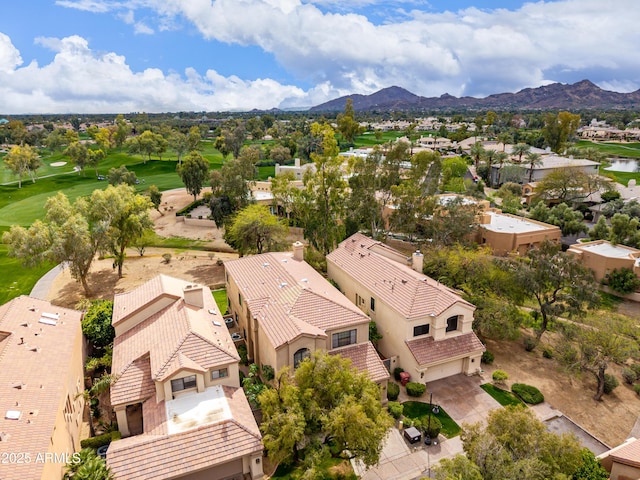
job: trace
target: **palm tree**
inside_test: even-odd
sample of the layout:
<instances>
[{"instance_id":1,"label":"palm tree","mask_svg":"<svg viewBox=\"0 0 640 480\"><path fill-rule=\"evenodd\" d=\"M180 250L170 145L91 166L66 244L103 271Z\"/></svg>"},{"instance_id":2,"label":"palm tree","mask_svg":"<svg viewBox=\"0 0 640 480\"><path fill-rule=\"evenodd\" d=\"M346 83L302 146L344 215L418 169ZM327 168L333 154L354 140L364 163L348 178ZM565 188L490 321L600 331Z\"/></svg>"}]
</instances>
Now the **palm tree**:
<instances>
[{"instance_id":1,"label":"palm tree","mask_svg":"<svg viewBox=\"0 0 640 480\"><path fill-rule=\"evenodd\" d=\"M518 163L522 163L522 157L530 152L531 146L525 143L518 143L512 147L512 155L517 155L518 157Z\"/></svg>"},{"instance_id":2,"label":"palm tree","mask_svg":"<svg viewBox=\"0 0 640 480\"><path fill-rule=\"evenodd\" d=\"M90 389L85 389L84 391L79 393L76 397L82 396L87 404L98 399L99 395L109 390L110 386L117 380L117 376L104 373L101 377L94 379L93 384ZM93 422L94 418L93 417L92 409L90 406L89 413L89 419L90 435L95 437L95 427Z\"/></svg>"},{"instance_id":3,"label":"palm tree","mask_svg":"<svg viewBox=\"0 0 640 480\"><path fill-rule=\"evenodd\" d=\"M501 171L505 162L507 161L509 157L507 153L503 151L499 152L496 152L494 157L494 161L499 164L499 168L497 181L497 185L501 185Z\"/></svg>"},{"instance_id":4,"label":"palm tree","mask_svg":"<svg viewBox=\"0 0 640 480\"><path fill-rule=\"evenodd\" d=\"M497 135L497 139L499 143L502 143L502 152L505 152L506 145L511 139L512 138L510 133L508 132L503 132Z\"/></svg>"},{"instance_id":5,"label":"palm tree","mask_svg":"<svg viewBox=\"0 0 640 480\"><path fill-rule=\"evenodd\" d=\"M542 161L541 159L541 155L533 152L529 152L526 154L526 158L529 164L529 178L528 180L530 184L532 181L534 167L537 166L541 165Z\"/></svg>"},{"instance_id":6,"label":"palm tree","mask_svg":"<svg viewBox=\"0 0 640 480\"><path fill-rule=\"evenodd\" d=\"M65 480L114 480L114 476L104 460L97 455L95 450L91 448L86 448L81 450L78 454L75 454L66 466L66 471L63 478Z\"/></svg>"},{"instance_id":7,"label":"palm tree","mask_svg":"<svg viewBox=\"0 0 640 480\"><path fill-rule=\"evenodd\" d=\"M474 160L474 162L476 170L478 169L480 160L483 158L486 152L481 142L476 142L471 146L470 153L471 156Z\"/></svg>"}]
</instances>

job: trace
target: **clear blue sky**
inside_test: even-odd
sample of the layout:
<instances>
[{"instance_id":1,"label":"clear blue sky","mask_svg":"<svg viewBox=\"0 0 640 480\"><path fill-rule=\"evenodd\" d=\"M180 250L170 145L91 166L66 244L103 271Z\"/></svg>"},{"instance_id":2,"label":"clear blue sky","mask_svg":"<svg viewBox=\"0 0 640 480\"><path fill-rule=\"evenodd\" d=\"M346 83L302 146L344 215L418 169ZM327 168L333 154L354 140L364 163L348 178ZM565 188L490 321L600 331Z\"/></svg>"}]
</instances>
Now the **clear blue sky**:
<instances>
[{"instance_id":1,"label":"clear blue sky","mask_svg":"<svg viewBox=\"0 0 640 480\"><path fill-rule=\"evenodd\" d=\"M478 97L556 82L571 83L588 78L604 89L627 92L640 89L640 28L640 4L635 0L561 0L532 2L511 0L480 1L474 0L176 0L33 0L3 2L0 29L0 113L121 112L211 111L301 107L311 106L348 93L368 94L395 84L423 96L466 95Z\"/></svg>"}]
</instances>

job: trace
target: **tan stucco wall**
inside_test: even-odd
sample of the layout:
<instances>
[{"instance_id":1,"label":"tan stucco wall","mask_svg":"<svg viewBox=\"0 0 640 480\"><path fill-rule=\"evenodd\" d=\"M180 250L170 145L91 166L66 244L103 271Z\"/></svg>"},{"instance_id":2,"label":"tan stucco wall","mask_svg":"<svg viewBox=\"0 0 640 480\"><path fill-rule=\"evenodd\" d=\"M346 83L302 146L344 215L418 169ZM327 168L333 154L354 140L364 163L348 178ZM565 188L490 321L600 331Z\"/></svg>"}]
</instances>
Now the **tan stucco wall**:
<instances>
[{"instance_id":1,"label":"tan stucco wall","mask_svg":"<svg viewBox=\"0 0 640 480\"><path fill-rule=\"evenodd\" d=\"M607 275L616 269L628 268L635 271L636 275L640 277L640 268L635 268L635 261L632 257L624 258L607 257L591 251L581 249L579 245L572 245L567 252L579 258L584 266L590 269L594 274L596 281L600 281Z\"/></svg>"},{"instance_id":2,"label":"tan stucco wall","mask_svg":"<svg viewBox=\"0 0 640 480\"><path fill-rule=\"evenodd\" d=\"M80 432L84 407L84 397L77 395L84 390L84 369L85 347L79 323L73 346L73 352L69 360L66 378L60 379L63 389L60 396L54 428L51 434L51 440L48 453L54 454L56 460L60 460L60 455L66 453L70 455L80 450ZM56 461L44 461L42 480L59 479L63 476L65 463ZM64 411L67 404L68 398L71 409L69 416L65 415Z\"/></svg>"},{"instance_id":3,"label":"tan stucco wall","mask_svg":"<svg viewBox=\"0 0 640 480\"><path fill-rule=\"evenodd\" d=\"M610 480L636 480L640 478L640 468L633 467L615 462L613 462L611 470Z\"/></svg>"},{"instance_id":4,"label":"tan stucco wall","mask_svg":"<svg viewBox=\"0 0 640 480\"><path fill-rule=\"evenodd\" d=\"M525 255L531 247L536 247L545 241L550 241L555 243L560 241L561 233L560 229L557 227L534 232L521 233L503 232L492 231L481 227L478 230L478 243L489 246L496 255L505 255L512 252L517 252L521 255Z\"/></svg>"}]
</instances>

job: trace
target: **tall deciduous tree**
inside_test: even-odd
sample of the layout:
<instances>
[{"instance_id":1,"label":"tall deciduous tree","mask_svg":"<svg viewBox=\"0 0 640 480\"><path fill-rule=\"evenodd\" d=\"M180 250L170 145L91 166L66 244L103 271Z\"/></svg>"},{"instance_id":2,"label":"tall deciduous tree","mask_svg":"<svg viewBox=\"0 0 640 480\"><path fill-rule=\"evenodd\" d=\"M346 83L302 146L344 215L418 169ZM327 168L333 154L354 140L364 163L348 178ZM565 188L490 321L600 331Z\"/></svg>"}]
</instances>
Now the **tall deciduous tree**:
<instances>
[{"instance_id":1,"label":"tall deciduous tree","mask_svg":"<svg viewBox=\"0 0 640 480\"><path fill-rule=\"evenodd\" d=\"M210 166L208 161L199 153L193 150L184 160L182 164L178 166L178 172L188 192L194 196L194 202L202 189L206 181L209 177L209 172Z\"/></svg>"},{"instance_id":2,"label":"tall deciduous tree","mask_svg":"<svg viewBox=\"0 0 640 480\"><path fill-rule=\"evenodd\" d=\"M544 126L542 130L543 135L546 142L553 152L560 153L564 151L567 145L568 140L574 135L580 125L580 115L564 111L555 115L551 113L546 114L544 118Z\"/></svg>"},{"instance_id":3,"label":"tall deciduous tree","mask_svg":"<svg viewBox=\"0 0 640 480\"><path fill-rule=\"evenodd\" d=\"M136 193L132 187L123 184L118 186L108 186L106 190L95 190L91 197L92 208L91 212L96 221L102 221L107 223L107 245L114 257L114 265L118 270L118 276L122 279L122 269L126 255L126 249L142 236L147 229L151 228L153 224L149 216L149 210L152 205L148 197Z\"/></svg>"},{"instance_id":4,"label":"tall deciduous tree","mask_svg":"<svg viewBox=\"0 0 640 480\"><path fill-rule=\"evenodd\" d=\"M380 404L380 388L365 375L351 368L351 361L316 351L312 357L301 362L294 374L295 383L289 383L286 370L278 373L276 389L266 390L259 398L264 420L261 426L269 455L275 454L275 458L293 460L305 434L308 439L317 438L326 445L333 444L339 452L361 460L368 466L378 462L383 440L394 421ZM323 447L317 444L314 449ZM283 393L283 385L287 387Z\"/></svg>"},{"instance_id":5,"label":"tall deciduous tree","mask_svg":"<svg viewBox=\"0 0 640 480\"><path fill-rule=\"evenodd\" d=\"M361 128L359 124L355 119L355 114L353 106L353 102L351 98L346 99L345 111L337 115L337 129L343 137L346 142L350 144L354 142L355 136L361 132Z\"/></svg>"},{"instance_id":6,"label":"tall deciduous tree","mask_svg":"<svg viewBox=\"0 0 640 480\"><path fill-rule=\"evenodd\" d=\"M160 155L165 152L168 144L166 139L159 134L154 133L150 130L146 130L138 136L127 139L128 149L129 153L142 155L145 164L147 160L151 160L152 155Z\"/></svg>"},{"instance_id":7,"label":"tall deciduous tree","mask_svg":"<svg viewBox=\"0 0 640 480\"><path fill-rule=\"evenodd\" d=\"M498 480L511 479L528 480L568 478L582 466L582 448L577 437L572 432L559 435L548 431L544 423L536 418L535 414L528 408L508 406L493 410L488 415L486 427L479 423L467 426L461 436L464 451L468 459L479 468L481 476L484 480ZM455 463L465 463L462 459Z\"/></svg>"},{"instance_id":8,"label":"tall deciduous tree","mask_svg":"<svg viewBox=\"0 0 640 480\"><path fill-rule=\"evenodd\" d=\"M35 173L41 164L40 159L36 149L28 145L21 146L17 145L12 147L10 151L4 156L4 162L11 171L19 176L18 188L21 188L22 179L25 173L33 172L32 180L35 184Z\"/></svg>"},{"instance_id":9,"label":"tall deciduous tree","mask_svg":"<svg viewBox=\"0 0 640 480\"><path fill-rule=\"evenodd\" d=\"M265 251L270 251L279 250L284 243L285 238L288 232L288 227L271 214L267 206L252 204L237 212L226 231L224 237L226 242L240 253L241 255L253 253L261 254Z\"/></svg>"},{"instance_id":10,"label":"tall deciduous tree","mask_svg":"<svg viewBox=\"0 0 640 480\"><path fill-rule=\"evenodd\" d=\"M540 322L537 328L536 336L538 341L551 324L559 317L566 315L573 316L583 314L586 309L597 304L598 300L596 284L591 271L585 268L579 260L572 256L561 251L560 246L545 242L537 248L530 250L526 257L505 260L504 266L513 269L516 276L515 284L521 288L524 295L531 297L535 300L538 306L537 311L540 316Z\"/></svg>"},{"instance_id":11,"label":"tall deciduous tree","mask_svg":"<svg viewBox=\"0 0 640 480\"><path fill-rule=\"evenodd\" d=\"M67 148L64 153L68 156L75 165L78 170L79 174L85 175L84 169L89 163L89 156L88 149L84 143L76 142L72 142Z\"/></svg>"},{"instance_id":12,"label":"tall deciduous tree","mask_svg":"<svg viewBox=\"0 0 640 480\"><path fill-rule=\"evenodd\" d=\"M250 187L254 181L255 173L254 156L251 149L247 155L240 155L239 158L235 158L224 163L220 169L212 171L210 175L210 180L212 188L211 209L214 220L219 228L227 221L233 213L245 207L251 203L252 199Z\"/></svg>"},{"instance_id":13,"label":"tall deciduous tree","mask_svg":"<svg viewBox=\"0 0 640 480\"><path fill-rule=\"evenodd\" d=\"M611 189L610 182L594 174L589 174L569 168L559 168L549 173L541 180L537 183L535 195L536 199L551 200L556 200L560 202L569 203L576 201L580 201L599 191Z\"/></svg>"}]
</instances>

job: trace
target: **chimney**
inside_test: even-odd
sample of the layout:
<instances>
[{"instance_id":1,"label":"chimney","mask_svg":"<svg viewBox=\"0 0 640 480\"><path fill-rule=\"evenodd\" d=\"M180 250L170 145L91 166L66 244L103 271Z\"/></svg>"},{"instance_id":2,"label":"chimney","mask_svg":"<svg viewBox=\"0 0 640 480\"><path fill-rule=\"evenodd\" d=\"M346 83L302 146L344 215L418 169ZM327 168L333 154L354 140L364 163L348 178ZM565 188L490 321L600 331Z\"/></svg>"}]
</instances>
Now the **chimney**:
<instances>
[{"instance_id":1,"label":"chimney","mask_svg":"<svg viewBox=\"0 0 640 480\"><path fill-rule=\"evenodd\" d=\"M300 158L295 158L294 161L294 166L298 168L300 167L301 163L301 162Z\"/></svg>"},{"instance_id":2,"label":"chimney","mask_svg":"<svg viewBox=\"0 0 640 480\"><path fill-rule=\"evenodd\" d=\"M184 289L184 300L186 304L200 308L204 308L203 287L200 285L187 285Z\"/></svg>"},{"instance_id":3,"label":"chimney","mask_svg":"<svg viewBox=\"0 0 640 480\"><path fill-rule=\"evenodd\" d=\"M300 241L296 241L293 245L293 259L297 261L303 261L304 259L304 246Z\"/></svg>"},{"instance_id":4,"label":"chimney","mask_svg":"<svg viewBox=\"0 0 640 480\"><path fill-rule=\"evenodd\" d=\"M420 273L423 273L423 267L424 257L420 250L418 250L412 254L412 269Z\"/></svg>"}]
</instances>

